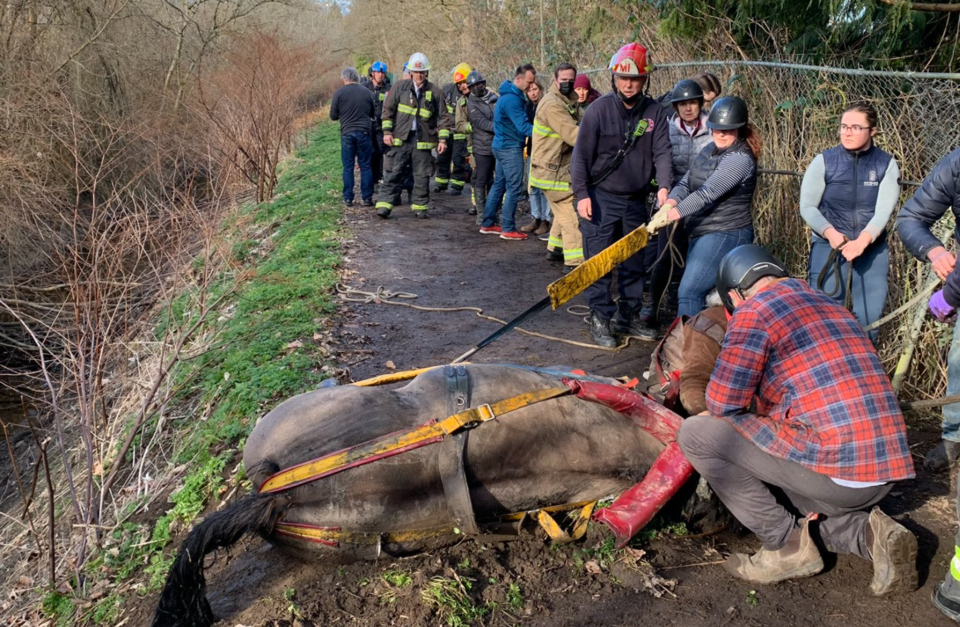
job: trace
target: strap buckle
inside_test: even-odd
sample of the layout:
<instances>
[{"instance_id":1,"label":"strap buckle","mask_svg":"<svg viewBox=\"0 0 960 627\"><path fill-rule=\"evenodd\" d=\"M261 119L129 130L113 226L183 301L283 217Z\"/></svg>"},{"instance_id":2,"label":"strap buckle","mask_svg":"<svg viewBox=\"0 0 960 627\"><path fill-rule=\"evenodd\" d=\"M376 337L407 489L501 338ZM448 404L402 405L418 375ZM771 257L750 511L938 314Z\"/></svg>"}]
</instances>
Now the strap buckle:
<instances>
[{"instance_id":1,"label":"strap buckle","mask_svg":"<svg viewBox=\"0 0 960 627\"><path fill-rule=\"evenodd\" d=\"M472 417L469 421L463 423L461 427L465 430L470 430L485 422L495 419L496 415L489 403L485 403L475 408L476 412L480 415L476 418Z\"/></svg>"}]
</instances>

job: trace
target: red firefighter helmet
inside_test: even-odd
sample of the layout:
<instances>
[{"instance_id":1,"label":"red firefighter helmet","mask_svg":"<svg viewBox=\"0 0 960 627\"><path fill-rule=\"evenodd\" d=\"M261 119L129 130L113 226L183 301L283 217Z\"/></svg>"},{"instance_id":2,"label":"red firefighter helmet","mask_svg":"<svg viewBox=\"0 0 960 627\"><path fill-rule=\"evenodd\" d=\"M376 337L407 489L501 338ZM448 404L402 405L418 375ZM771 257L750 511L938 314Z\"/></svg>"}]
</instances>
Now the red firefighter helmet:
<instances>
[{"instance_id":1,"label":"red firefighter helmet","mask_svg":"<svg viewBox=\"0 0 960 627\"><path fill-rule=\"evenodd\" d=\"M653 70L653 66L648 51L643 45L636 43L630 43L621 47L612 57L610 63L609 68L614 76L627 77L636 77L645 76Z\"/></svg>"}]
</instances>

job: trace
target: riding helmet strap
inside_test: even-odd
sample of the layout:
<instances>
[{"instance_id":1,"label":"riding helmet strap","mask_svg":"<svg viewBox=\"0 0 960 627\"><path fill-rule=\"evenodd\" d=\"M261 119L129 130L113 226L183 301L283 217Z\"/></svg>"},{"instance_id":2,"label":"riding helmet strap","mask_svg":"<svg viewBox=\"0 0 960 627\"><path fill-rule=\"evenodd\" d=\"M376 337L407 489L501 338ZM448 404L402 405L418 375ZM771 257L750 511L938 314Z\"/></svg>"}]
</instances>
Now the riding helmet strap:
<instances>
[{"instance_id":1,"label":"riding helmet strap","mask_svg":"<svg viewBox=\"0 0 960 627\"><path fill-rule=\"evenodd\" d=\"M439 447L438 466L448 508L459 530L466 534L475 535L480 533L475 517L466 476L464 456L469 430L465 429L444 438ZM446 385L447 415L453 415L470 407L470 393L469 376L466 368L461 365L445 365L444 372Z\"/></svg>"}]
</instances>

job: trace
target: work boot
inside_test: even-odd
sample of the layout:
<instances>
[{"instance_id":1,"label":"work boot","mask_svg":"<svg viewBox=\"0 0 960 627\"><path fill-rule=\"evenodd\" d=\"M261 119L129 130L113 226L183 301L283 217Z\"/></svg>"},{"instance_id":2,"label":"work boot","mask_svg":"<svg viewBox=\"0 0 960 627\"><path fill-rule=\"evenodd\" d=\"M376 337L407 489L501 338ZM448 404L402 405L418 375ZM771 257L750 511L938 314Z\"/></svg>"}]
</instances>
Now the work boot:
<instances>
[{"instance_id":1,"label":"work boot","mask_svg":"<svg viewBox=\"0 0 960 627\"><path fill-rule=\"evenodd\" d=\"M541 236L550 232L552 225L550 221L542 220L539 225L533 232L536 236Z\"/></svg>"},{"instance_id":2,"label":"work boot","mask_svg":"<svg viewBox=\"0 0 960 627\"><path fill-rule=\"evenodd\" d=\"M346 200L346 198L343 202L343 203L345 207L352 207L354 203L352 199L350 200Z\"/></svg>"},{"instance_id":3,"label":"work boot","mask_svg":"<svg viewBox=\"0 0 960 627\"><path fill-rule=\"evenodd\" d=\"M476 206L471 205L468 209L468 215L477 215L478 211Z\"/></svg>"},{"instance_id":4,"label":"work boot","mask_svg":"<svg viewBox=\"0 0 960 627\"><path fill-rule=\"evenodd\" d=\"M373 207L375 204L373 200L371 199L366 199L362 201L362 205L365 207Z\"/></svg>"},{"instance_id":5,"label":"work boot","mask_svg":"<svg viewBox=\"0 0 960 627\"><path fill-rule=\"evenodd\" d=\"M876 596L880 596L895 592L912 592L918 587L918 574L916 564L918 549L917 539L910 531L882 512L879 507L874 507L869 516L869 526L867 535L868 545L873 562L874 573L870 588L871 593Z\"/></svg>"},{"instance_id":6,"label":"work boot","mask_svg":"<svg viewBox=\"0 0 960 627\"><path fill-rule=\"evenodd\" d=\"M960 584L949 572L945 580L936 586L932 596L933 604L946 616L955 622L960 623Z\"/></svg>"},{"instance_id":7,"label":"work boot","mask_svg":"<svg viewBox=\"0 0 960 627\"><path fill-rule=\"evenodd\" d=\"M449 195L454 196L458 196L462 195L463 191L462 188L458 187L451 187L450 192L449 190Z\"/></svg>"},{"instance_id":8,"label":"work boot","mask_svg":"<svg viewBox=\"0 0 960 627\"><path fill-rule=\"evenodd\" d=\"M430 216L428 216L428 211L426 210L422 210L414 212L414 215L419 219L426 219Z\"/></svg>"},{"instance_id":9,"label":"work boot","mask_svg":"<svg viewBox=\"0 0 960 627\"><path fill-rule=\"evenodd\" d=\"M519 229L522 233L529 234L535 232L540 226L542 221L539 219L533 219L532 221L523 226Z\"/></svg>"},{"instance_id":10,"label":"work boot","mask_svg":"<svg viewBox=\"0 0 960 627\"><path fill-rule=\"evenodd\" d=\"M618 345L615 337L611 334L610 327L610 320L601 318L596 312L592 312L589 319L590 331L591 336L596 344L603 347L614 348Z\"/></svg>"},{"instance_id":11,"label":"work boot","mask_svg":"<svg viewBox=\"0 0 960 627\"><path fill-rule=\"evenodd\" d=\"M388 219L391 214L391 209L387 208L381 208L377 210L376 214L380 217L386 219L387 217Z\"/></svg>"},{"instance_id":12,"label":"work boot","mask_svg":"<svg viewBox=\"0 0 960 627\"><path fill-rule=\"evenodd\" d=\"M482 225L483 221L483 212L479 210L476 214L476 219L475 221L477 225Z\"/></svg>"},{"instance_id":13,"label":"work boot","mask_svg":"<svg viewBox=\"0 0 960 627\"><path fill-rule=\"evenodd\" d=\"M650 303L645 303L641 309L638 315L640 321L646 325L654 328L658 325L658 321L654 306Z\"/></svg>"},{"instance_id":14,"label":"work boot","mask_svg":"<svg viewBox=\"0 0 960 627\"><path fill-rule=\"evenodd\" d=\"M657 329L653 328L642 321L637 313L631 308L621 305L614 319L612 329L614 333L621 335L634 337L646 341L655 341L657 338Z\"/></svg>"},{"instance_id":15,"label":"work boot","mask_svg":"<svg viewBox=\"0 0 960 627\"><path fill-rule=\"evenodd\" d=\"M735 577L759 584L772 584L785 580L813 576L822 571L824 565L821 555L810 535L808 520L803 520L798 528L791 533L791 537L783 548L773 551L763 548L752 556L740 553L732 554L723 565L726 570Z\"/></svg>"},{"instance_id":16,"label":"work boot","mask_svg":"<svg viewBox=\"0 0 960 627\"><path fill-rule=\"evenodd\" d=\"M925 469L931 472L938 473L944 472L954 465L960 457L960 443L950 440L943 439L935 448L928 452L924 460L924 465Z\"/></svg>"},{"instance_id":17,"label":"work boot","mask_svg":"<svg viewBox=\"0 0 960 627\"><path fill-rule=\"evenodd\" d=\"M445 185L436 184L433 189L433 192L438 193L442 192L447 190L447 186Z\"/></svg>"},{"instance_id":18,"label":"work boot","mask_svg":"<svg viewBox=\"0 0 960 627\"><path fill-rule=\"evenodd\" d=\"M563 261L564 257L561 249L557 248L549 248L546 254L546 258L551 261Z\"/></svg>"}]
</instances>

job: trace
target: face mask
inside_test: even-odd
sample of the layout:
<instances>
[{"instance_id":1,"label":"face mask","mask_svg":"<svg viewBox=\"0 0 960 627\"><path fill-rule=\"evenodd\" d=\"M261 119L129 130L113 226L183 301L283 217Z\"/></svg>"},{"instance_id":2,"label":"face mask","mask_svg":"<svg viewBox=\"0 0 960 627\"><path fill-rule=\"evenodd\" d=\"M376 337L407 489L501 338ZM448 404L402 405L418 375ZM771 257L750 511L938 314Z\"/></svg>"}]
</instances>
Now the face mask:
<instances>
[{"instance_id":1,"label":"face mask","mask_svg":"<svg viewBox=\"0 0 960 627\"><path fill-rule=\"evenodd\" d=\"M559 90L562 95L567 96L571 95L574 91L574 81L564 81L559 83Z\"/></svg>"},{"instance_id":2,"label":"face mask","mask_svg":"<svg viewBox=\"0 0 960 627\"><path fill-rule=\"evenodd\" d=\"M642 93L640 91L632 96L628 97L622 93L618 91L617 94L621 101L629 105L635 104L642 97Z\"/></svg>"},{"instance_id":3,"label":"face mask","mask_svg":"<svg viewBox=\"0 0 960 627\"><path fill-rule=\"evenodd\" d=\"M484 96L486 92L486 87L482 84L477 84L470 88L471 93L479 98Z\"/></svg>"}]
</instances>

